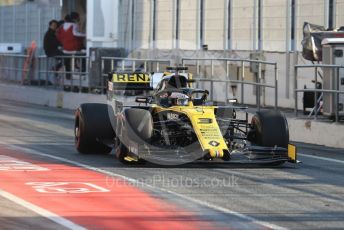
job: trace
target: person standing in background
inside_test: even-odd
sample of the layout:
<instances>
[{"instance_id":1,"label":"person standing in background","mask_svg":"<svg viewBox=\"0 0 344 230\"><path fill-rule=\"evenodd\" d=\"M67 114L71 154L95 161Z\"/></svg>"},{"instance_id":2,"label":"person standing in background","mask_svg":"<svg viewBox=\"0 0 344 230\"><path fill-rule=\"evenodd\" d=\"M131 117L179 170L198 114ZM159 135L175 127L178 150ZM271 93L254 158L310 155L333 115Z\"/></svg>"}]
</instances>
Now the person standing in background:
<instances>
[{"instance_id":1,"label":"person standing in background","mask_svg":"<svg viewBox=\"0 0 344 230\"><path fill-rule=\"evenodd\" d=\"M67 55L75 55L76 52L80 51L85 48L84 44L83 43L85 36L85 34L79 32L79 27L77 23L79 19L79 14L73 11L70 15L66 15L64 19L64 22L57 31L57 37L60 42L61 42L63 49L64 54ZM66 77L67 79L71 79L71 59L67 57L64 61L65 67L67 72Z\"/></svg>"},{"instance_id":2,"label":"person standing in background","mask_svg":"<svg viewBox=\"0 0 344 230\"><path fill-rule=\"evenodd\" d=\"M56 31L58 27L58 22L55 20L51 20L49 23L49 27L47 31L44 36L44 38L43 45L46 56L49 57L63 56L65 54L60 50L61 44L57 38L56 35ZM62 67L62 60L58 58L57 59L57 63L53 68L54 71L56 71Z\"/></svg>"},{"instance_id":3,"label":"person standing in background","mask_svg":"<svg viewBox=\"0 0 344 230\"><path fill-rule=\"evenodd\" d=\"M79 19L79 14L76 12L72 12L71 14L66 16L64 24L59 28L57 32L57 36L58 40L62 43L63 49L64 51L71 52L76 51L80 51L86 47L83 45L83 41L86 35L82 33L79 32L79 27L77 23L80 18Z\"/></svg>"}]
</instances>

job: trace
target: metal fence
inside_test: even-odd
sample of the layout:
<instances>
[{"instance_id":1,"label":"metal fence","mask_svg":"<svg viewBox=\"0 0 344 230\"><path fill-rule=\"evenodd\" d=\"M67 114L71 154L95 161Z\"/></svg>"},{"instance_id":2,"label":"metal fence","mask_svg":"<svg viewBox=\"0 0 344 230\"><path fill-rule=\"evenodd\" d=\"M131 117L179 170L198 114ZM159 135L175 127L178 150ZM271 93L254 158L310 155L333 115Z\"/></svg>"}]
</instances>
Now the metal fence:
<instances>
[{"instance_id":1,"label":"metal fence","mask_svg":"<svg viewBox=\"0 0 344 230\"><path fill-rule=\"evenodd\" d=\"M24 69L24 64L26 59L27 61L28 57L27 55L16 55L4 54L0 54L0 78L1 80L16 83L20 83L22 84L24 79L23 79L28 73L29 75L29 69Z\"/></svg>"},{"instance_id":2,"label":"metal fence","mask_svg":"<svg viewBox=\"0 0 344 230\"><path fill-rule=\"evenodd\" d=\"M37 78L39 82L43 81L47 86L51 85L55 88L63 88L64 90L68 90L76 92L91 92L91 90L95 90L89 85L89 57L81 54L72 54L50 58L43 56L37 57L38 64L37 68L38 68Z\"/></svg>"},{"instance_id":3,"label":"metal fence","mask_svg":"<svg viewBox=\"0 0 344 230\"><path fill-rule=\"evenodd\" d=\"M27 55L22 55L0 54L0 79L4 82L43 87L53 89L59 89L67 91L91 93L106 93L107 79L109 73L115 71L129 71L134 72L138 71L145 72L159 72L164 71L166 67L171 65L171 60L163 59L159 60L155 59L140 59L128 58L106 57L101 57L101 64L98 69L96 65L86 56L82 56L79 53L62 56L58 56L49 58L45 56L31 57Z\"/></svg>"},{"instance_id":4,"label":"metal fence","mask_svg":"<svg viewBox=\"0 0 344 230\"><path fill-rule=\"evenodd\" d=\"M26 55L20 55L0 54L0 80L12 83L17 83L25 85L39 86L47 88L62 89L72 91L77 91L90 92L90 86L88 83L89 76L88 72L89 68L89 58L85 56L81 56L77 54L73 54L49 58L45 56L38 56L38 57Z\"/></svg>"},{"instance_id":5,"label":"metal fence","mask_svg":"<svg viewBox=\"0 0 344 230\"><path fill-rule=\"evenodd\" d=\"M225 83L225 101L227 102L229 99L229 86L235 84L239 84L241 87L241 96L240 100L241 104L245 104L245 85L251 85L256 87L256 97L257 109L260 110L261 108L261 104L262 88L270 88L274 89L274 97L275 95L274 106L276 110L278 106L278 70L277 63L264 61L244 59L222 58L211 59L205 58L200 58L196 59L192 58L182 58L182 65L187 66L194 65L196 68L196 79L200 82L210 82L210 89L213 101L214 89L214 83ZM267 84L263 82L262 72L263 68L266 69L266 66L272 66L274 74L274 84ZM241 70L240 73L240 78L236 80L231 79L229 68L229 63L240 63L239 65ZM225 79L226 80L216 79L215 72L215 62L222 62L225 66L225 71L224 75ZM250 64L250 69L255 69L257 76L254 81L249 81L245 80L245 63ZM209 76L202 74L202 69L206 66L210 66L210 72Z\"/></svg>"},{"instance_id":6,"label":"metal fence","mask_svg":"<svg viewBox=\"0 0 344 230\"><path fill-rule=\"evenodd\" d=\"M120 71L163 72L167 66L172 64L172 60L162 59L144 59L111 57L102 57L99 75L92 72L95 67L92 61L89 57L85 56L73 55L50 58L43 56L36 57L31 60L29 56L25 55L0 55L0 80L29 85L35 85L48 88L70 90L75 92L100 93L105 93L107 84L106 83L109 72ZM250 85L256 87L256 96L257 108L261 109L261 89L269 88L274 89L274 105L277 110L278 104L278 86L277 63L256 60L238 59L200 59L182 58L182 65L186 66L191 65L196 65L196 79L200 82L209 82L212 99L214 99L215 84L225 84L227 90L225 91L226 102L229 98L228 87L237 84L241 86L241 103L245 105L245 85ZM228 63L240 63L240 68L244 70L247 63L256 65L257 76L254 81L249 81L245 79L245 71L240 72L240 79L235 80L230 79L229 73ZM262 69L267 65L272 66L274 71L274 84L267 84L263 82ZM216 79L214 64L217 61L224 62L226 66L224 77L227 79ZM206 68L208 63L210 67L210 72L209 76L202 75L202 68ZM69 68L66 68L66 63L69 63Z\"/></svg>"},{"instance_id":7,"label":"metal fence","mask_svg":"<svg viewBox=\"0 0 344 230\"><path fill-rule=\"evenodd\" d=\"M337 81L339 81L340 72L341 71L339 70L344 68L344 66L338 65L318 64L315 64L311 65L296 65L294 68L294 83L295 87L294 92L295 105L294 112L295 110L295 115L298 116L298 93L305 92L313 92L314 94L314 103L315 107L313 108L314 112L314 117L315 121L317 118L317 114L319 110L319 99L317 94L319 93L323 94L327 93L329 94L333 94L333 95L335 99L334 105L335 104L334 108L335 120L337 123L339 120L339 109L337 105L338 105L339 101L339 96L340 94L344 94L344 91L340 91L339 88L339 82L337 82L337 89L332 90L330 89L315 89L317 88L309 89L299 89L298 86L298 75L299 69L305 69L314 68L314 83L315 87L319 81L318 76L318 69L321 68L325 69L327 68L331 69L335 69Z\"/></svg>"}]
</instances>

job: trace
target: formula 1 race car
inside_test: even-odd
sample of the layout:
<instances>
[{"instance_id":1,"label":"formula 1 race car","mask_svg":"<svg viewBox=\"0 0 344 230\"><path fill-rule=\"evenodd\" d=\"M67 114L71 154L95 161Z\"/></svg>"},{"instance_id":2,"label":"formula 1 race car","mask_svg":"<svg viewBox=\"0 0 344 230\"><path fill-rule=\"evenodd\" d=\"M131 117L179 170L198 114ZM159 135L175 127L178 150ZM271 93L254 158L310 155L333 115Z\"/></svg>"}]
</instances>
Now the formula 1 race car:
<instances>
[{"instance_id":1,"label":"formula 1 race car","mask_svg":"<svg viewBox=\"0 0 344 230\"><path fill-rule=\"evenodd\" d=\"M101 104L91 103L83 104L76 110L75 123L75 146L79 153L110 153L114 148L117 158L124 163L143 162L147 161L163 165L172 165L183 164L199 160L214 161L221 159L225 161L245 163L257 163L279 165L285 162L297 163L296 148L289 143L289 133L287 121L283 114L278 111L258 111L249 123L247 108L236 106L232 104L221 106L207 100L209 94L207 90L192 88L194 81L191 74L185 73L187 67L168 67L169 72L156 74L140 73L110 73L108 80L108 103ZM120 102L117 90L151 90L149 95L136 97L133 105L126 105L123 101L129 98L124 96ZM245 116L239 120L239 115Z\"/></svg>"}]
</instances>

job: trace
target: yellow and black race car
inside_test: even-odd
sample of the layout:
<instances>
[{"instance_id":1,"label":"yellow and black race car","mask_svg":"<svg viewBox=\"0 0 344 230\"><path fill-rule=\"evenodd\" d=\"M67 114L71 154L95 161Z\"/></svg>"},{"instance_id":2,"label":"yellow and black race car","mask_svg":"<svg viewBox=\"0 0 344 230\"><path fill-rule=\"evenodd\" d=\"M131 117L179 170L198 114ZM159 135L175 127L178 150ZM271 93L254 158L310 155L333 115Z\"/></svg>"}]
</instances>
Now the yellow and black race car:
<instances>
[{"instance_id":1,"label":"yellow and black race car","mask_svg":"<svg viewBox=\"0 0 344 230\"><path fill-rule=\"evenodd\" d=\"M119 160L124 163L143 162L147 161L164 165L174 165L192 162L199 160L214 161L218 159L225 161L245 163L257 163L278 165L287 162L297 163L296 148L289 143L289 132L286 118L281 112L273 110L268 111L258 111L249 123L247 108L236 106L232 104L221 106L207 100L209 94L207 90L193 88L192 75L180 71L186 71L186 67L168 67L169 72L157 74L137 73L110 73L108 81L108 103L101 104L89 103L80 105L76 112L75 121L75 141L76 149L81 153L109 153L114 149ZM127 100L127 97L122 97L117 94L122 90L150 90L150 95L135 97L135 104L128 105L119 99Z\"/></svg>"}]
</instances>

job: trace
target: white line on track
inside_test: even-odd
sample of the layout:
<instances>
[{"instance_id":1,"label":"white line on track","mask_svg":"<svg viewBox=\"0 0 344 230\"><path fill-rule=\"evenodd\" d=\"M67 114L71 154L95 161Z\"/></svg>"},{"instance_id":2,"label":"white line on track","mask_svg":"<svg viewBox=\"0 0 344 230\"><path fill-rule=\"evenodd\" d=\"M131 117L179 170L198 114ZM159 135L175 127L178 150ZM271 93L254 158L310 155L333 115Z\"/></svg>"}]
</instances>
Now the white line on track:
<instances>
[{"instance_id":1,"label":"white line on track","mask_svg":"<svg viewBox=\"0 0 344 230\"><path fill-rule=\"evenodd\" d=\"M147 184L143 184L147 187L157 191L157 190L162 192L171 194L172 195L194 203L226 214L229 214L250 222L257 225L263 226L270 229L283 230L288 229L277 225L262 221L260 221L252 217L236 212L232 210L215 205L209 203L205 201L200 200L180 194L170 190L154 186ZM12 145L8 145L11 149L28 153L34 155L50 158L77 166L104 174L120 178L134 184L142 183L132 178L111 172L91 166L74 161L65 159L65 158L54 156L30 149Z\"/></svg>"},{"instance_id":2,"label":"white line on track","mask_svg":"<svg viewBox=\"0 0 344 230\"><path fill-rule=\"evenodd\" d=\"M326 161L334 163L344 164L344 161L343 160L339 160L330 158L323 157L311 155L308 154L298 153L298 156L302 156L303 157L315 159L320 160Z\"/></svg>"},{"instance_id":3,"label":"white line on track","mask_svg":"<svg viewBox=\"0 0 344 230\"><path fill-rule=\"evenodd\" d=\"M74 223L51 212L26 201L12 194L6 192L2 190L0 190L0 196L15 203L28 209L36 213L41 216L51 220L52 221L68 229L79 230L84 230L85 228Z\"/></svg>"}]
</instances>

